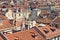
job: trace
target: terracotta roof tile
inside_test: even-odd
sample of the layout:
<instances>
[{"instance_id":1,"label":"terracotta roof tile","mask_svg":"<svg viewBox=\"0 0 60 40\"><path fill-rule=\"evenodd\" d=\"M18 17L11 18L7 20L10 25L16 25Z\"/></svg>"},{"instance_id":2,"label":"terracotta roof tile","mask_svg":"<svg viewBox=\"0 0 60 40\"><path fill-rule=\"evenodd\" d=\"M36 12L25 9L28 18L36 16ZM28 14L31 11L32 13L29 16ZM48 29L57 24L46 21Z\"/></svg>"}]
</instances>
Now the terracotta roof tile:
<instances>
[{"instance_id":1,"label":"terracotta roof tile","mask_svg":"<svg viewBox=\"0 0 60 40\"><path fill-rule=\"evenodd\" d=\"M43 10L41 10L41 13L42 15L47 14L51 14L47 11Z\"/></svg>"},{"instance_id":2,"label":"terracotta roof tile","mask_svg":"<svg viewBox=\"0 0 60 40\"><path fill-rule=\"evenodd\" d=\"M47 25L43 27L37 27L38 29L42 34L43 36L44 34L43 38L44 37L47 39L53 38L60 35L60 30L55 28L56 27L52 27L48 25Z\"/></svg>"},{"instance_id":3,"label":"terracotta roof tile","mask_svg":"<svg viewBox=\"0 0 60 40\"><path fill-rule=\"evenodd\" d=\"M0 18L5 19L6 19L6 17L2 15L0 15Z\"/></svg>"},{"instance_id":4,"label":"terracotta roof tile","mask_svg":"<svg viewBox=\"0 0 60 40\"><path fill-rule=\"evenodd\" d=\"M0 29L2 29L14 27L15 26L11 24L10 25L9 20L2 20L2 25L0 25Z\"/></svg>"},{"instance_id":5,"label":"terracotta roof tile","mask_svg":"<svg viewBox=\"0 0 60 40\"><path fill-rule=\"evenodd\" d=\"M39 35L34 29L30 29L32 30L23 31L11 34L6 34L6 37L10 40L18 39L21 40L46 40L40 36L42 35ZM37 38L36 39L32 37L33 34L38 35L36 36Z\"/></svg>"},{"instance_id":6,"label":"terracotta roof tile","mask_svg":"<svg viewBox=\"0 0 60 40\"><path fill-rule=\"evenodd\" d=\"M52 20L47 18L40 18L42 19L38 19L37 22L47 23L51 23Z\"/></svg>"}]
</instances>

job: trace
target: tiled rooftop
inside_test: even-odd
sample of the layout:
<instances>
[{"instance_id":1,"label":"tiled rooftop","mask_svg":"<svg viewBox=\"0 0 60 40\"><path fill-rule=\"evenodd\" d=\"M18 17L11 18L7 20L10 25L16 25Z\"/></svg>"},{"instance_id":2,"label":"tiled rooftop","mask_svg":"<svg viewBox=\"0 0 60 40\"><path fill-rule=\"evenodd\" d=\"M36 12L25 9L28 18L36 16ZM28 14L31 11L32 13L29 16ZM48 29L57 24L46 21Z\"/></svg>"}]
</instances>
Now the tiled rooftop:
<instances>
[{"instance_id":1,"label":"tiled rooftop","mask_svg":"<svg viewBox=\"0 0 60 40\"><path fill-rule=\"evenodd\" d=\"M7 38L7 40L44 40L51 39L52 38L60 35L60 29L56 28L54 28L56 27L52 25L57 25L54 23L58 23L56 24L60 27L59 25L60 21L60 17L57 16L60 16L59 11L60 13L60 0L0 0L0 33L1 31ZM4 31L8 31L5 35L4 32ZM3 40L2 36L1 38L0 36L0 40ZM10 34L6 34L10 32L11 32L13 33ZM34 29L35 27L36 25L36 29ZM12 32L15 31L17 32ZM38 10L35 10L36 9ZM36 30L37 29L39 30Z\"/></svg>"},{"instance_id":2,"label":"tiled rooftop","mask_svg":"<svg viewBox=\"0 0 60 40\"><path fill-rule=\"evenodd\" d=\"M43 37L47 39L50 39L60 35L60 30L54 27L52 27L48 25L41 27L35 27L38 28L37 32L38 30L43 34L41 35L45 35ZM52 34L51 35L51 33L52 33Z\"/></svg>"},{"instance_id":3,"label":"tiled rooftop","mask_svg":"<svg viewBox=\"0 0 60 40\"><path fill-rule=\"evenodd\" d=\"M9 40L13 40L17 39L22 40L45 40L42 36L41 38L41 34L40 36L34 29L30 29L32 30L23 31L12 34L6 34L7 39ZM35 38L31 35L36 35L36 38Z\"/></svg>"},{"instance_id":4,"label":"tiled rooftop","mask_svg":"<svg viewBox=\"0 0 60 40\"><path fill-rule=\"evenodd\" d=\"M9 22L9 20L2 20L2 25L0 25L0 29L4 29L14 27L14 25L11 25Z\"/></svg>"}]
</instances>

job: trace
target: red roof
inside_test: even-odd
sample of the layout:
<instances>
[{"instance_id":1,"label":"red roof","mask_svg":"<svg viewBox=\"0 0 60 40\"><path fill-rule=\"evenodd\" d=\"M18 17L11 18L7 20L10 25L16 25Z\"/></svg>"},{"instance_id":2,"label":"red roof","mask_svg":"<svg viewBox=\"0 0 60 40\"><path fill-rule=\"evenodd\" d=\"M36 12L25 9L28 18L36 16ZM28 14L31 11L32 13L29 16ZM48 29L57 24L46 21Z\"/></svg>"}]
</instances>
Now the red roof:
<instances>
[{"instance_id":1,"label":"red roof","mask_svg":"<svg viewBox=\"0 0 60 40\"><path fill-rule=\"evenodd\" d=\"M39 22L48 23L50 23L53 21L51 19L47 18L42 18L35 21Z\"/></svg>"},{"instance_id":2,"label":"red roof","mask_svg":"<svg viewBox=\"0 0 60 40\"><path fill-rule=\"evenodd\" d=\"M0 18L5 19L6 19L6 17L2 15L0 15Z\"/></svg>"},{"instance_id":3,"label":"red roof","mask_svg":"<svg viewBox=\"0 0 60 40\"><path fill-rule=\"evenodd\" d=\"M2 29L14 27L15 26L11 24L10 25L9 20L2 20L2 25L0 25L0 29Z\"/></svg>"},{"instance_id":4,"label":"red roof","mask_svg":"<svg viewBox=\"0 0 60 40\"><path fill-rule=\"evenodd\" d=\"M49 12L45 10L41 10L41 13L42 15L47 14L51 14Z\"/></svg>"},{"instance_id":5,"label":"red roof","mask_svg":"<svg viewBox=\"0 0 60 40\"><path fill-rule=\"evenodd\" d=\"M38 31L39 29L42 34L42 36L43 34L45 38L48 39L53 38L60 35L60 30L55 28L56 27L52 27L48 25L47 25L43 27L37 27L38 29Z\"/></svg>"},{"instance_id":6,"label":"red roof","mask_svg":"<svg viewBox=\"0 0 60 40\"><path fill-rule=\"evenodd\" d=\"M42 38L42 36L37 33L34 29L30 29L32 30L23 31L11 34L6 34L7 39L10 40L18 39L21 40L44 40L46 39ZM35 34L37 38L36 39L31 36L34 34Z\"/></svg>"}]
</instances>

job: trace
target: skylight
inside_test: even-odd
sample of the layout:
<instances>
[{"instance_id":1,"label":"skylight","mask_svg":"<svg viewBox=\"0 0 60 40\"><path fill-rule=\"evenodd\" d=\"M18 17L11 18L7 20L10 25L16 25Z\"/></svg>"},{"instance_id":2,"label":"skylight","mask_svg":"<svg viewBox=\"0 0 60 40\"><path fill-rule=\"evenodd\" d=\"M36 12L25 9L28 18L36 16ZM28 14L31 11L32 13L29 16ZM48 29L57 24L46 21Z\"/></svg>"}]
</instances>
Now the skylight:
<instances>
[{"instance_id":1,"label":"skylight","mask_svg":"<svg viewBox=\"0 0 60 40\"><path fill-rule=\"evenodd\" d=\"M42 30L47 34L49 31L47 30Z\"/></svg>"}]
</instances>

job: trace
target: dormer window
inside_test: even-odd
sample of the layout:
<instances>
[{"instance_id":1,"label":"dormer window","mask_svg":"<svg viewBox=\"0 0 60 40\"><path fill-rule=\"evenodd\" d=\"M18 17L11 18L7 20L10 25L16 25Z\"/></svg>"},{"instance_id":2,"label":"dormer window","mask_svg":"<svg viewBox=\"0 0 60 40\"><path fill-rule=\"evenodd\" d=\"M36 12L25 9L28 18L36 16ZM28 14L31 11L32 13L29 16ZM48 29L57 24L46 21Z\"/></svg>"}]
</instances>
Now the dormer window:
<instances>
[{"instance_id":1,"label":"dormer window","mask_svg":"<svg viewBox=\"0 0 60 40\"><path fill-rule=\"evenodd\" d=\"M20 40L18 39L13 39L16 40Z\"/></svg>"},{"instance_id":2,"label":"dormer window","mask_svg":"<svg viewBox=\"0 0 60 40\"><path fill-rule=\"evenodd\" d=\"M29 32L33 34L31 36L36 39L37 39L37 35L33 32Z\"/></svg>"},{"instance_id":3,"label":"dormer window","mask_svg":"<svg viewBox=\"0 0 60 40\"><path fill-rule=\"evenodd\" d=\"M53 32L57 30L53 28L52 28L49 29Z\"/></svg>"},{"instance_id":4,"label":"dormer window","mask_svg":"<svg viewBox=\"0 0 60 40\"><path fill-rule=\"evenodd\" d=\"M37 37L38 36L34 34L30 36L32 36L32 37L36 39Z\"/></svg>"},{"instance_id":5,"label":"dormer window","mask_svg":"<svg viewBox=\"0 0 60 40\"><path fill-rule=\"evenodd\" d=\"M15 39L13 40L19 40L19 37L15 36L14 35Z\"/></svg>"},{"instance_id":6,"label":"dormer window","mask_svg":"<svg viewBox=\"0 0 60 40\"><path fill-rule=\"evenodd\" d=\"M49 31L47 30L42 30L47 34Z\"/></svg>"}]
</instances>

